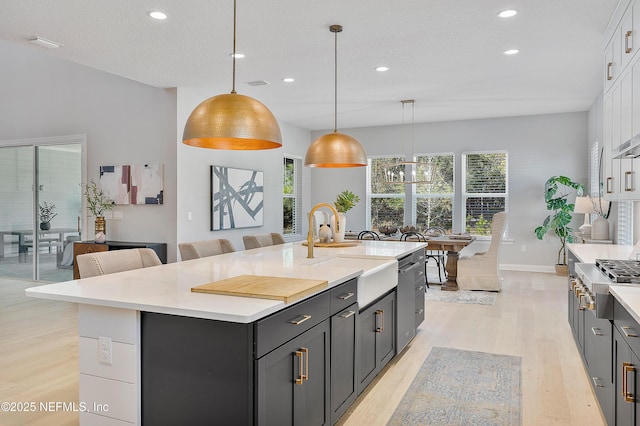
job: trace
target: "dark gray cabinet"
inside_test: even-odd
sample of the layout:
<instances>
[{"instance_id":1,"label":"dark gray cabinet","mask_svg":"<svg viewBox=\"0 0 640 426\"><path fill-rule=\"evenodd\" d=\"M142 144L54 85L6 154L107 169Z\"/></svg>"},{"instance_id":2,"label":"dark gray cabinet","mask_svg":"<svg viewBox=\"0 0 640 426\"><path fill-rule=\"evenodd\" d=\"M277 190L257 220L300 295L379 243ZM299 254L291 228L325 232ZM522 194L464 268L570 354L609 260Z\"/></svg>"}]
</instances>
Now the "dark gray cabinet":
<instances>
[{"instance_id":1,"label":"dark gray cabinet","mask_svg":"<svg viewBox=\"0 0 640 426\"><path fill-rule=\"evenodd\" d=\"M395 354L395 344L396 340L395 333L395 316L396 297L395 290L388 294L360 312L357 322L357 338L358 344L356 349L358 361L357 365L358 395L362 392L366 387Z\"/></svg>"},{"instance_id":2,"label":"dark gray cabinet","mask_svg":"<svg viewBox=\"0 0 640 426\"><path fill-rule=\"evenodd\" d=\"M257 360L257 424L266 426L305 425L325 425L330 423L329 398L329 321L326 320L312 328Z\"/></svg>"},{"instance_id":3,"label":"dark gray cabinet","mask_svg":"<svg viewBox=\"0 0 640 426\"><path fill-rule=\"evenodd\" d=\"M425 255L423 248L403 258L398 261L397 309L396 336L396 349L399 354L415 336L417 327L424 318ZM420 297L419 290L423 290Z\"/></svg>"},{"instance_id":4,"label":"dark gray cabinet","mask_svg":"<svg viewBox=\"0 0 640 426\"><path fill-rule=\"evenodd\" d=\"M331 385L330 393L331 397L331 424L335 424L357 397L356 360L356 322L358 315L358 305L355 303L331 317L331 351L330 355L331 375L330 381Z\"/></svg>"},{"instance_id":5,"label":"dark gray cabinet","mask_svg":"<svg viewBox=\"0 0 640 426\"><path fill-rule=\"evenodd\" d=\"M588 309L583 311L584 321L584 338L583 351L584 359L591 384L598 400L601 410L609 425L614 425L614 387L612 369L613 326L610 320L597 318L594 311Z\"/></svg>"},{"instance_id":6,"label":"dark gray cabinet","mask_svg":"<svg viewBox=\"0 0 640 426\"><path fill-rule=\"evenodd\" d=\"M615 425L634 425L640 422L640 399L638 393L640 389L638 382L640 365L640 359L638 355L640 351L640 326L635 320L618 301L614 299L613 359L615 392Z\"/></svg>"}]
</instances>

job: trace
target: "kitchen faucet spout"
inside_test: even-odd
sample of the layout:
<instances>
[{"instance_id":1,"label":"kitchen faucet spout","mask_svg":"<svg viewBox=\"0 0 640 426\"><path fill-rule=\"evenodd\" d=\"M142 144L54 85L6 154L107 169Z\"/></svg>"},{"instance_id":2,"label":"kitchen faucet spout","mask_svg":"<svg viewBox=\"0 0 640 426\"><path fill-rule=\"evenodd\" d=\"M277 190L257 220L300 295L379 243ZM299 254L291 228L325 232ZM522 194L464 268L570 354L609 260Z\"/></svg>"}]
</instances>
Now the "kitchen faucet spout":
<instances>
[{"instance_id":1,"label":"kitchen faucet spout","mask_svg":"<svg viewBox=\"0 0 640 426\"><path fill-rule=\"evenodd\" d=\"M309 223L307 240L308 248L308 254L307 258L313 258L313 242L313 220L314 214L318 209L322 207L326 207L330 209L333 213L336 218L336 228L333 232L339 232L339 226L338 213L336 209L331 205L327 203L319 203L312 208L309 214Z\"/></svg>"}]
</instances>

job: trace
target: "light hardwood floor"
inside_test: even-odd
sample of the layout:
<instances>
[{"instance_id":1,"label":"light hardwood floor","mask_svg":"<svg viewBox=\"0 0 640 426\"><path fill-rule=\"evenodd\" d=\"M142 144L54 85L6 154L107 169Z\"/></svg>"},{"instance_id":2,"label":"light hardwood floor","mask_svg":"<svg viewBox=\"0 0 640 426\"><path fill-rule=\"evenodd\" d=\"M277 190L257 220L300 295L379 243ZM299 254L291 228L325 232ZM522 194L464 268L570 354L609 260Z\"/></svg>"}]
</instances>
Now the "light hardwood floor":
<instances>
[{"instance_id":1,"label":"light hardwood floor","mask_svg":"<svg viewBox=\"0 0 640 426\"><path fill-rule=\"evenodd\" d=\"M503 289L493 306L459 304L427 301L426 319L416 337L402 354L394 359L340 421L342 426L385 425L432 348L436 346L488 352L522 357L522 401L523 425L604 425L567 321L566 278L548 274L504 271ZM0 280L0 401L51 401L78 402L77 318L76 309L72 304L27 298L23 292L32 282ZM0 425L77 425L78 413L63 412L48 413L39 411L34 413L0 413Z\"/></svg>"}]
</instances>

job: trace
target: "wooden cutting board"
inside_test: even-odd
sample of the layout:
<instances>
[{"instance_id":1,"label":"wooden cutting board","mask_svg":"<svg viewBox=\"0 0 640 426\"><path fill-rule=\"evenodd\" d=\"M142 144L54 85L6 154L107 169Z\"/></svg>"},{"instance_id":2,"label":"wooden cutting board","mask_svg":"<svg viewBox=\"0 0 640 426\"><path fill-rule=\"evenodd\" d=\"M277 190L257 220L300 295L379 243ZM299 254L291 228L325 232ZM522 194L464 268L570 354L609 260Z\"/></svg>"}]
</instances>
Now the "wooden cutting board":
<instances>
[{"instance_id":1,"label":"wooden cutting board","mask_svg":"<svg viewBox=\"0 0 640 426\"><path fill-rule=\"evenodd\" d=\"M216 294L269 299L276 300L282 300L287 303L297 300L305 296L326 288L329 282L325 280L317 280L292 278L250 275L242 275L190 288L192 292Z\"/></svg>"}]
</instances>

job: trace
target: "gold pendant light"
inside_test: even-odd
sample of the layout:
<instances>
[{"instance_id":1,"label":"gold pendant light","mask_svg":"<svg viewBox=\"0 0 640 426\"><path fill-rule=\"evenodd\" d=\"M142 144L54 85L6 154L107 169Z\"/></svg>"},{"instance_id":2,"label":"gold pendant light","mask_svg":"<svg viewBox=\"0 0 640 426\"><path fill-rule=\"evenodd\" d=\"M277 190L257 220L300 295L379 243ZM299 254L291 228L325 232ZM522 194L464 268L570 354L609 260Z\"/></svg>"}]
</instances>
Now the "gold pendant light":
<instances>
[{"instance_id":1,"label":"gold pendant light","mask_svg":"<svg viewBox=\"0 0 640 426\"><path fill-rule=\"evenodd\" d=\"M365 151L361 144L354 138L348 135L337 132L337 33L342 31L342 25L331 25L329 29L335 34L335 70L334 77L335 81L334 92L334 131L324 135L315 140L309 147L305 156L305 166L314 167L330 168L347 167L361 167L367 165L367 159Z\"/></svg>"},{"instance_id":2,"label":"gold pendant light","mask_svg":"<svg viewBox=\"0 0 640 426\"><path fill-rule=\"evenodd\" d=\"M237 150L256 150L278 148L282 146L282 138L278 123L271 111L262 103L248 96L237 94L235 88L236 48L236 0L234 0L233 43L233 80L231 93L212 97L204 101L193 110L186 123L183 135L183 143L196 147L214 149Z\"/></svg>"}]
</instances>

